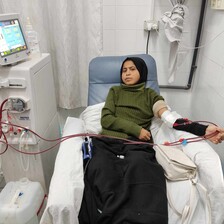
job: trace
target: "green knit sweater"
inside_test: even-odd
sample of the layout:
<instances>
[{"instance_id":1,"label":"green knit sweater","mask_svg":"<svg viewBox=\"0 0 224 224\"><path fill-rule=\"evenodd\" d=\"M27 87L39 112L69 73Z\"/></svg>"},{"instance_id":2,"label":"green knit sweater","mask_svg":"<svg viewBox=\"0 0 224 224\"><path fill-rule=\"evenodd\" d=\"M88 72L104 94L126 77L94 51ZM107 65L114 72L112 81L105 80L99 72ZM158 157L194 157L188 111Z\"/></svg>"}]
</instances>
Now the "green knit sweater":
<instances>
[{"instance_id":1,"label":"green knit sweater","mask_svg":"<svg viewBox=\"0 0 224 224\"><path fill-rule=\"evenodd\" d=\"M120 86L115 86L110 89L106 100L104 108L102 110L101 122L102 128L102 135L112 136L117 137L123 138L127 138L130 136L139 137L142 128L148 129L151 124L151 120L154 116L153 113L152 108L155 102L159 100L164 100L162 96L158 95L155 91L149 88L145 88L145 83L142 83L131 86L128 86L123 84Z\"/></svg>"}]
</instances>

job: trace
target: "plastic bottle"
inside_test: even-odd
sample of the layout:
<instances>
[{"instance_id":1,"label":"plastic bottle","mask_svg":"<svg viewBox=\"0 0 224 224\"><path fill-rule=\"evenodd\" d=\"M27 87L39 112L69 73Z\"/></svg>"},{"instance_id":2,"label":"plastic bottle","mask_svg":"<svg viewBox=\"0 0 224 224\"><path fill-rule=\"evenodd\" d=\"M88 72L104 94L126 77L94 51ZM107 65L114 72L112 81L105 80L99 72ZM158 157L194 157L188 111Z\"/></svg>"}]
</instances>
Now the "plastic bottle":
<instances>
[{"instance_id":1,"label":"plastic bottle","mask_svg":"<svg viewBox=\"0 0 224 224\"><path fill-rule=\"evenodd\" d=\"M27 17L26 32L28 43L30 48L31 54L40 54L40 51L38 37L38 33L34 30L33 29L32 25L30 21L29 17Z\"/></svg>"}]
</instances>

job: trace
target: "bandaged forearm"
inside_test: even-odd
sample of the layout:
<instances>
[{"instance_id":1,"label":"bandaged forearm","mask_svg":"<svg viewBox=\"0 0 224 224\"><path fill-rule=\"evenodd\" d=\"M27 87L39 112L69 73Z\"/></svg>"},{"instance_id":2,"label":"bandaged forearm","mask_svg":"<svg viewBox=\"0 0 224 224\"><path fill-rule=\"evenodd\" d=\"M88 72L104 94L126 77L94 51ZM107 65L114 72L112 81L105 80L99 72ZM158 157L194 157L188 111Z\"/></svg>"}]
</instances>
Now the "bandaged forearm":
<instances>
[{"instance_id":1,"label":"bandaged forearm","mask_svg":"<svg viewBox=\"0 0 224 224\"><path fill-rule=\"evenodd\" d=\"M175 122L178 118L181 118L176 116L171 112L172 111L167 110L166 111L162 113L161 118L161 119L168 127L173 128L173 126Z\"/></svg>"},{"instance_id":2,"label":"bandaged forearm","mask_svg":"<svg viewBox=\"0 0 224 224\"><path fill-rule=\"evenodd\" d=\"M173 126L174 129L184 131L189 132L198 136L202 136L206 134L206 130L208 126L200 124L196 122L190 122L186 119L181 118L176 120Z\"/></svg>"},{"instance_id":3,"label":"bandaged forearm","mask_svg":"<svg viewBox=\"0 0 224 224\"><path fill-rule=\"evenodd\" d=\"M172 112L168 110L162 113L164 114L161 115L161 119L168 127L173 128L177 130L185 131L196 135L198 136L202 136L205 135L207 127L208 126L204 125L194 122L190 122L189 120L178 117Z\"/></svg>"}]
</instances>

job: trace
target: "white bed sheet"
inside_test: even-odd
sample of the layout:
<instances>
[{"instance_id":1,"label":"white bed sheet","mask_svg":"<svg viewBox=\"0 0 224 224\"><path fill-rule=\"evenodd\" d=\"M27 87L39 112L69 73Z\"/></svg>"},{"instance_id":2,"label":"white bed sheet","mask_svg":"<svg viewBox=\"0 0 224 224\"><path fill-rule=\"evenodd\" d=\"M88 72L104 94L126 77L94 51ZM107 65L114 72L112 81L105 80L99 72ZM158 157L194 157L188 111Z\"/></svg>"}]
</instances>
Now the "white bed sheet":
<instances>
[{"instance_id":1,"label":"white bed sheet","mask_svg":"<svg viewBox=\"0 0 224 224\"><path fill-rule=\"evenodd\" d=\"M186 145L182 145L182 149L185 154L196 164L197 168L197 181L200 185L196 185L196 190L193 202L195 203L192 213L187 223L194 224L206 224L211 222L213 224L224 224L224 213L223 209L224 205L224 189L223 174L220 159L218 155L213 149L208 142L203 140L198 142L190 143ZM190 133L185 132L176 130L168 127L158 118L154 118L151 127L151 132L153 136L154 142L158 144L162 144L166 141L170 142L185 138L185 139L189 138L196 137L196 136ZM169 193L173 196L173 200L175 207L182 211L185 205L189 203L191 185L188 181L172 182L167 182L167 186ZM180 218L174 211L170 206L169 209L169 223L171 224L181 223ZM211 211L208 211L205 207L208 202L211 207ZM179 117L181 116L175 112L172 112L174 116ZM206 192L201 189L200 184L205 188Z\"/></svg>"},{"instance_id":2,"label":"white bed sheet","mask_svg":"<svg viewBox=\"0 0 224 224\"><path fill-rule=\"evenodd\" d=\"M83 170L81 146L83 139L79 138L73 138L61 143L55 164L54 174L51 181L47 206L42 217L40 224L78 224L78 213L80 208L84 186L83 179ZM224 199L224 190L223 177L220 160L218 156L207 142L203 141L192 144L188 144L183 147L183 151L193 160L198 167L198 182L205 186L209 199L213 203L212 224L223 224L223 215ZM101 130L100 121L100 112L104 104L102 104L87 107L80 117L82 119L74 118L68 118L64 130L63 136L72 134L85 132L92 133L97 133ZM189 202L192 185L189 181L181 181L177 182L167 182L167 186L169 193L173 198L172 202L177 210L182 212L184 208ZM188 133L170 129L161 123L158 118L153 121L151 132L156 143L164 143L164 141L173 141L182 138L193 137ZM200 193L195 189L193 200L195 207L186 223L195 224L208 224L209 214L205 208L203 199L205 195ZM169 224L181 224L181 217L177 215L173 209L169 206Z\"/></svg>"},{"instance_id":3,"label":"white bed sheet","mask_svg":"<svg viewBox=\"0 0 224 224\"><path fill-rule=\"evenodd\" d=\"M74 138L71 138L61 143L60 146L59 151L56 158L54 172L51 181L49 190L48 201L44 212L40 221L40 224L78 224L78 215L81 204L84 186L83 177L83 164L81 146L83 141L83 137L78 137ZM84 125L82 120L77 118L68 117L65 124L63 132L63 136L67 136L73 134L84 133Z\"/></svg>"}]
</instances>

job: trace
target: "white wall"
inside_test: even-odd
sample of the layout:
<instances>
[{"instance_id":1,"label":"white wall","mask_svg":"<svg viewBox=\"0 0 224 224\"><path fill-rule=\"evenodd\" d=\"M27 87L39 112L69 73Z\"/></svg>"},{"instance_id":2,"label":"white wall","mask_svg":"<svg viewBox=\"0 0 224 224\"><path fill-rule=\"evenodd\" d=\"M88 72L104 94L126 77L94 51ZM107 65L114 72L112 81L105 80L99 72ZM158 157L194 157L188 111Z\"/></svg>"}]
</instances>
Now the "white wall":
<instances>
[{"instance_id":1,"label":"white wall","mask_svg":"<svg viewBox=\"0 0 224 224\"><path fill-rule=\"evenodd\" d=\"M152 17L152 10L150 6L153 5L154 0L103 0L103 49L104 55L119 55L126 54L141 53L145 51L145 42L147 35L143 29L144 20Z\"/></svg>"},{"instance_id":2,"label":"white wall","mask_svg":"<svg viewBox=\"0 0 224 224\"><path fill-rule=\"evenodd\" d=\"M192 94L193 98L191 105L192 111L192 117L197 120L205 120L212 121L221 126L224 127L224 44L224 10L221 11L217 10L211 9L208 3L205 22L202 43L205 47L200 50L199 68L195 79L195 83ZM224 143L215 146L215 148L221 157L224 162Z\"/></svg>"}]
</instances>

